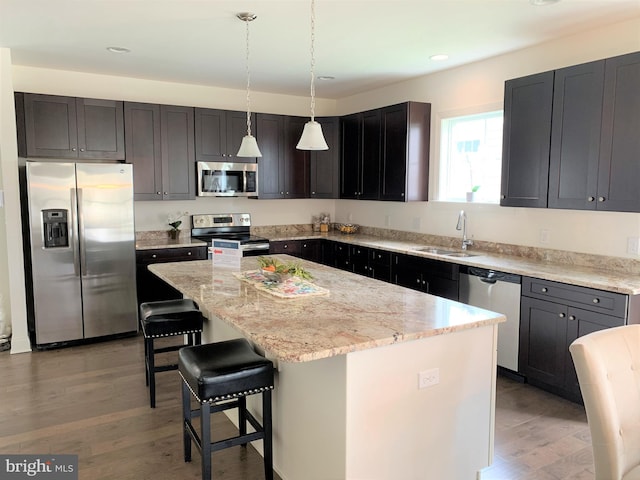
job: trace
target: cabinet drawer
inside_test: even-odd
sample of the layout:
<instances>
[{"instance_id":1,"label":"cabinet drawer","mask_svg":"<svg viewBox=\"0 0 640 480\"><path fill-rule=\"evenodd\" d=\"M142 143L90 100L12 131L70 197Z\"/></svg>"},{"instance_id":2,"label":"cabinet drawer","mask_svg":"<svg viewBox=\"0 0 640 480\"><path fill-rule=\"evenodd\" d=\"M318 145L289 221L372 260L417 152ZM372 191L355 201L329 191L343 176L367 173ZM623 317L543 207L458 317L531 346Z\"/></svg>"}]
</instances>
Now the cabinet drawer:
<instances>
[{"instance_id":1,"label":"cabinet drawer","mask_svg":"<svg viewBox=\"0 0 640 480\"><path fill-rule=\"evenodd\" d=\"M522 295L525 296L559 302L591 311L619 317L626 317L627 305L627 295L582 287L544 280L527 277L523 277L522 284Z\"/></svg>"},{"instance_id":2,"label":"cabinet drawer","mask_svg":"<svg viewBox=\"0 0 640 480\"><path fill-rule=\"evenodd\" d=\"M286 254L298 256L302 250L302 241L296 240L292 240L290 241L274 241L270 242L270 246L269 253L274 254Z\"/></svg>"},{"instance_id":3,"label":"cabinet drawer","mask_svg":"<svg viewBox=\"0 0 640 480\"><path fill-rule=\"evenodd\" d=\"M358 261L362 262L367 263L369 254L369 248L356 245L352 245L350 248L350 257L352 261Z\"/></svg>"},{"instance_id":4,"label":"cabinet drawer","mask_svg":"<svg viewBox=\"0 0 640 480\"><path fill-rule=\"evenodd\" d=\"M202 260L207 258L207 246L202 246L200 247L188 247L161 249L140 250L136 251L136 260L137 264L147 264L197 260Z\"/></svg>"}]
</instances>

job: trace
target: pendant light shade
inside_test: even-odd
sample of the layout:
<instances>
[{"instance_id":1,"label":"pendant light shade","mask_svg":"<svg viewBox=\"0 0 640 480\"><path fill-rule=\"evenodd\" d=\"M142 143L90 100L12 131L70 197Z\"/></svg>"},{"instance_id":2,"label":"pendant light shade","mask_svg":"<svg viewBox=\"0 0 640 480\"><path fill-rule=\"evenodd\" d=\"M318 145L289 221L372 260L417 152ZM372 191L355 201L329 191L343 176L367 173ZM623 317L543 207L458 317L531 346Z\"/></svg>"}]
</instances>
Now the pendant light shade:
<instances>
[{"instance_id":1,"label":"pendant light shade","mask_svg":"<svg viewBox=\"0 0 640 480\"><path fill-rule=\"evenodd\" d=\"M321 124L314 120L311 120L304 125L303 132L296 148L302 150L327 150L328 146L324 138L322 131Z\"/></svg>"},{"instance_id":2,"label":"pendant light shade","mask_svg":"<svg viewBox=\"0 0 640 480\"><path fill-rule=\"evenodd\" d=\"M247 135L243 137L240 147L236 156L239 157L262 157L256 139L251 134L251 122L250 99L250 77L249 58L250 54L249 45L249 23L257 18L257 15L247 12L237 14L237 17L241 20L245 22L246 28L246 65L247 87L246 99L247 107Z\"/></svg>"},{"instance_id":3,"label":"pendant light shade","mask_svg":"<svg viewBox=\"0 0 640 480\"><path fill-rule=\"evenodd\" d=\"M328 150L328 146L323 135L321 125L315 121L315 88L314 84L315 78L314 70L315 64L315 54L314 50L315 32L315 0L311 0L311 69L311 84L310 88L311 100L311 117L310 121L306 123L301 137L296 148L302 150Z\"/></svg>"},{"instance_id":4,"label":"pendant light shade","mask_svg":"<svg viewBox=\"0 0 640 480\"><path fill-rule=\"evenodd\" d=\"M256 138L249 133L244 136L242 140L241 145L237 154L238 157L261 157L262 155L257 144Z\"/></svg>"}]
</instances>

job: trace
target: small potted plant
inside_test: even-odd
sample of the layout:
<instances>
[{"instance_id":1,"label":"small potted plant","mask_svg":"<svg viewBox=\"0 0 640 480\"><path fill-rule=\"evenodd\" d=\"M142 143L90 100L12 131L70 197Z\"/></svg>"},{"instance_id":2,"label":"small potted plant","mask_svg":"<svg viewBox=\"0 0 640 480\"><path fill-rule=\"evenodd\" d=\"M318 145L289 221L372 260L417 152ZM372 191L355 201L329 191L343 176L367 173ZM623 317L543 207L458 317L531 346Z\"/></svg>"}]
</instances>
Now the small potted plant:
<instances>
[{"instance_id":1,"label":"small potted plant","mask_svg":"<svg viewBox=\"0 0 640 480\"><path fill-rule=\"evenodd\" d=\"M168 215L168 224L171 228L167 232L170 239L176 240L179 238L180 232L179 228L182 223L181 218L188 214L188 212L179 212L175 215Z\"/></svg>"},{"instance_id":2,"label":"small potted plant","mask_svg":"<svg viewBox=\"0 0 640 480\"><path fill-rule=\"evenodd\" d=\"M469 202L474 202L475 200L476 194L480 187L480 185L474 185L469 192L466 192L466 201Z\"/></svg>"}]
</instances>

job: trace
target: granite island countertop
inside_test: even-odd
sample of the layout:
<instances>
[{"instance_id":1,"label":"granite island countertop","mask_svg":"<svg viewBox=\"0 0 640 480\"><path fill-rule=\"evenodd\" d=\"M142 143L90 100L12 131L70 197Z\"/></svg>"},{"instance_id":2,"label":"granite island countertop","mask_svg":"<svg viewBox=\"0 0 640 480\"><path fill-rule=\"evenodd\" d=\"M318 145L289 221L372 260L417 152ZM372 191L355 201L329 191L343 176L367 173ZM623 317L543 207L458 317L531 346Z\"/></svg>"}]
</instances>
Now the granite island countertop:
<instances>
[{"instance_id":1,"label":"granite island countertop","mask_svg":"<svg viewBox=\"0 0 640 480\"><path fill-rule=\"evenodd\" d=\"M499 314L330 267L284 255L273 255L281 260L297 262L312 274L314 284L329 290L329 295L282 299L261 291L254 286L235 277L232 270L214 267L211 260L154 264L149 266L149 270L181 292L186 297L196 301L206 317L215 317L231 325L262 350L282 362L305 362L372 348L496 324L505 321L505 317ZM255 270L259 266L255 257L244 257L240 271Z\"/></svg>"},{"instance_id":2,"label":"granite island countertop","mask_svg":"<svg viewBox=\"0 0 640 480\"><path fill-rule=\"evenodd\" d=\"M414 240L392 239L372 235L354 234L349 235L335 232L329 233L288 234L268 235L269 241L298 240L319 238L372 248L377 248L393 252L440 260L463 265L483 268L591 288L631 295L640 294L640 274L628 271L627 264L633 263L625 258L581 255L570 252L553 251L549 258L534 258L491 252L472 247L468 252L474 256L464 257L453 257L416 250L428 245ZM454 247L431 245L451 250L461 250ZM583 265L589 262L592 266Z\"/></svg>"}]
</instances>

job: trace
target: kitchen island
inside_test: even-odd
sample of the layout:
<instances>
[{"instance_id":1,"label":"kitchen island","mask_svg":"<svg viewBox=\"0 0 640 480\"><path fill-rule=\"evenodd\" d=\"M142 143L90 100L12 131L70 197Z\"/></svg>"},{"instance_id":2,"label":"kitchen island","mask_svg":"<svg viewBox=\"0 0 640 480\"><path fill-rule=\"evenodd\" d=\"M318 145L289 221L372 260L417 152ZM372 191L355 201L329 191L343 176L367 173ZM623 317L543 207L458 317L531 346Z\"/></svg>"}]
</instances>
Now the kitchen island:
<instances>
[{"instance_id":1,"label":"kitchen island","mask_svg":"<svg viewBox=\"0 0 640 480\"><path fill-rule=\"evenodd\" d=\"M491 462L493 446L497 324L505 319L501 315L314 263L277 255L281 261L296 261L313 275L313 284L328 290L326 295L279 298L237 278L237 272L213 266L211 260L150 265L149 269L184 295L197 301L207 319L203 341L216 341L243 336L277 365L276 386L274 393L274 467L283 480L379 479L472 479ZM259 268L254 256L242 258L241 272ZM250 398L249 407L261 418L257 399Z\"/></svg>"}]
</instances>

